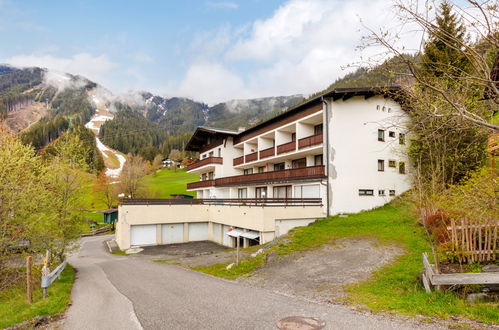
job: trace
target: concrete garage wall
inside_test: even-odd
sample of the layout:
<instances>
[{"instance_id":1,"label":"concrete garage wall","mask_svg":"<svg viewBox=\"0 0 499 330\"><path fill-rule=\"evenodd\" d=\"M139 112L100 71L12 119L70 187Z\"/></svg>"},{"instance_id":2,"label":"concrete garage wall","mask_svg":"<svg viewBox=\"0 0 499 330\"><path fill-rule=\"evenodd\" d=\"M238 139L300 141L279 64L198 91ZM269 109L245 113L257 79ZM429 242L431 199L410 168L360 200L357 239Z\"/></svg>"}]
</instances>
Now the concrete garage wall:
<instances>
[{"instance_id":1,"label":"concrete garage wall","mask_svg":"<svg viewBox=\"0 0 499 330\"><path fill-rule=\"evenodd\" d=\"M295 219L291 220L276 220L275 223L275 236L278 237L286 234L292 229L299 226L307 226L307 225L316 221L316 219Z\"/></svg>"},{"instance_id":2,"label":"concrete garage wall","mask_svg":"<svg viewBox=\"0 0 499 330\"><path fill-rule=\"evenodd\" d=\"M184 223L184 227L193 223L204 223L211 222L224 225L223 234L223 240L225 246L225 232L228 227L232 226L265 233L261 239L261 243L265 243L274 238L275 224L275 219L315 219L325 217L321 206L268 207L232 206L224 205L119 205L119 218L116 224L116 240L121 249L128 249L130 246L130 225L155 224ZM189 240L188 227L184 229L184 241ZM163 243L158 240L158 244Z\"/></svg>"}]
</instances>

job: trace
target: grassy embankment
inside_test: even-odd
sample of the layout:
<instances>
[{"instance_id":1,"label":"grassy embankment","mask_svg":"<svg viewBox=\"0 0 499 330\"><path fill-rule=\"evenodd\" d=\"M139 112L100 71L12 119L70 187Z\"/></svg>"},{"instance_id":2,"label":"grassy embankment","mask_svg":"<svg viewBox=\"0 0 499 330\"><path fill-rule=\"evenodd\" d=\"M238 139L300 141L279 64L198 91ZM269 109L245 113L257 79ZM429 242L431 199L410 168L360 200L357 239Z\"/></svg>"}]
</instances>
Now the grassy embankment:
<instances>
[{"instance_id":1,"label":"grassy embankment","mask_svg":"<svg viewBox=\"0 0 499 330\"><path fill-rule=\"evenodd\" d=\"M347 286L345 289L348 294L347 302L357 305L365 306L374 311L393 311L410 315L417 314L445 318L455 315L478 320L489 323L499 322L499 309L497 304L487 303L468 303L464 300L451 293L434 292L430 294L426 294L417 276L422 268L421 256L422 252L429 252L430 248L423 231L410 211L410 206L406 203L397 201L383 207L373 210L351 215L347 218L333 217L320 221L305 227L300 227L293 230L289 236L289 240L271 247L266 253L274 252L280 255L284 255L321 247L326 244L334 244L334 239L346 237L364 237L375 238L382 244L393 244L401 247L407 252L398 257L395 262L380 269L367 281ZM254 270L264 264L265 258L262 254L255 258L248 258L230 270L226 270L226 264L220 264L204 267L194 267L195 270L226 278L235 278L249 274Z\"/></svg>"},{"instance_id":2,"label":"grassy embankment","mask_svg":"<svg viewBox=\"0 0 499 330\"><path fill-rule=\"evenodd\" d=\"M42 296L42 291L39 285L38 275L34 280L38 279L38 283L34 283L33 298L33 304L27 303L26 287L26 283L16 285L4 291L0 291L0 328L4 328L17 323L29 320L40 315L56 315L65 311L70 301L71 288L74 281L74 269L68 264L65 269L61 274L61 278L53 283L49 288L49 295L45 300Z\"/></svg>"},{"instance_id":3,"label":"grassy embankment","mask_svg":"<svg viewBox=\"0 0 499 330\"><path fill-rule=\"evenodd\" d=\"M195 194L186 190L187 186L187 183L199 181L199 175L194 173L188 173L184 170L177 170L175 171L166 169L164 170L160 170L154 173L148 175L141 179L141 181L151 192L156 198L170 198L170 194L184 194L194 196Z\"/></svg>"}]
</instances>

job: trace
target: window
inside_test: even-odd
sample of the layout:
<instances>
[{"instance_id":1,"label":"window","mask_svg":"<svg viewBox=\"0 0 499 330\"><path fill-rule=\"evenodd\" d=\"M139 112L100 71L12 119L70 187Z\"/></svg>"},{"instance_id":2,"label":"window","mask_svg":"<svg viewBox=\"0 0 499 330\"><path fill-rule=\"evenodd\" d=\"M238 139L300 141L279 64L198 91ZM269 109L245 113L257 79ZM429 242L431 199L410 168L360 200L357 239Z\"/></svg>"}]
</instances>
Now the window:
<instances>
[{"instance_id":1,"label":"window","mask_svg":"<svg viewBox=\"0 0 499 330\"><path fill-rule=\"evenodd\" d=\"M209 172L208 174L208 178L209 180L213 180L214 178L214 172Z\"/></svg>"},{"instance_id":2,"label":"window","mask_svg":"<svg viewBox=\"0 0 499 330\"><path fill-rule=\"evenodd\" d=\"M205 173L203 173L201 177L201 181L205 181L207 178L207 174Z\"/></svg>"},{"instance_id":3,"label":"window","mask_svg":"<svg viewBox=\"0 0 499 330\"><path fill-rule=\"evenodd\" d=\"M406 172L405 166L405 162L399 162L399 173L401 174L405 174Z\"/></svg>"},{"instance_id":4,"label":"window","mask_svg":"<svg viewBox=\"0 0 499 330\"><path fill-rule=\"evenodd\" d=\"M291 141L296 141L296 133L292 133L291 136Z\"/></svg>"},{"instance_id":5,"label":"window","mask_svg":"<svg viewBox=\"0 0 499 330\"><path fill-rule=\"evenodd\" d=\"M209 157L213 157L214 156L214 152L212 151L209 152Z\"/></svg>"},{"instance_id":6,"label":"window","mask_svg":"<svg viewBox=\"0 0 499 330\"><path fill-rule=\"evenodd\" d=\"M321 154L319 155L315 155L314 158L314 165L317 166L323 165L323 155Z\"/></svg>"},{"instance_id":7,"label":"window","mask_svg":"<svg viewBox=\"0 0 499 330\"><path fill-rule=\"evenodd\" d=\"M394 138L396 137L396 133L393 131L389 131L389 137Z\"/></svg>"},{"instance_id":8,"label":"window","mask_svg":"<svg viewBox=\"0 0 499 330\"><path fill-rule=\"evenodd\" d=\"M405 134L401 133L399 135L399 144L404 145L405 143Z\"/></svg>"},{"instance_id":9,"label":"window","mask_svg":"<svg viewBox=\"0 0 499 330\"><path fill-rule=\"evenodd\" d=\"M378 195L381 196L385 196L385 190L378 190Z\"/></svg>"},{"instance_id":10,"label":"window","mask_svg":"<svg viewBox=\"0 0 499 330\"><path fill-rule=\"evenodd\" d=\"M239 199L246 198L247 198L247 188L239 188L238 191L238 197Z\"/></svg>"},{"instance_id":11,"label":"window","mask_svg":"<svg viewBox=\"0 0 499 330\"><path fill-rule=\"evenodd\" d=\"M396 161L394 160L389 160L388 165L389 167L394 168L396 167Z\"/></svg>"},{"instance_id":12,"label":"window","mask_svg":"<svg viewBox=\"0 0 499 330\"><path fill-rule=\"evenodd\" d=\"M306 158L299 158L301 159L292 160L292 168L302 168L306 167Z\"/></svg>"},{"instance_id":13,"label":"window","mask_svg":"<svg viewBox=\"0 0 499 330\"><path fill-rule=\"evenodd\" d=\"M395 190L389 190L389 195L391 196L395 196Z\"/></svg>"},{"instance_id":14,"label":"window","mask_svg":"<svg viewBox=\"0 0 499 330\"><path fill-rule=\"evenodd\" d=\"M221 148L218 148L218 157L221 157Z\"/></svg>"},{"instance_id":15,"label":"window","mask_svg":"<svg viewBox=\"0 0 499 330\"><path fill-rule=\"evenodd\" d=\"M312 185L299 185L294 187L294 197L297 198L320 198L320 186L319 184L316 184Z\"/></svg>"},{"instance_id":16,"label":"window","mask_svg":"<svg viewBox=\"0 0 499 330\"><path fill-rule=\"evenodd\" d=\"M254 174L253 173L253 168L248 168L250 169L244 169L244 175Z\"/></svg>"},{"instance_id":17,"label":"window","mask_svg":"<svg viewBox=\"0 0 499 330\"><path fill-rule=\"evenodd\" d=\"M286 185L288 186L279 186L273 187L273 198L291 198L292 196L292 186L290 185Z\"/></svg>"},{"instance_id":18,"label":"window","mask_svg":"<svg viewBox=\"0 0 499 330\"><path fill-rule=\"evenodd\" d=\"M384 171L384 160L379 160L377 161L378 165L378 171Z\"/></svg>"},{"instance_id":19,"label":"window","mask_svg":"<svg viewBox=\"0 0 499 330\"><path fill-rule=\"evenodd\" d=\"M284 170L285 168L285 163L284 162L280 163L274 164L274 171Z\"/></svg>"},{"instance_id":20,"label":"window","mask_svg":"<svg viewBox=\"0 0 499 330\"><path fill-rule=\"evenodd\" d=\"M255 192L255 197L258 198L266 198L267 196L267 187L256 187Z\"/></svg>"},{"instance_id":21,"label":"window","mask_svg":"<svg viewBox=\"0 0 499 330\"><path fill-rule=\"evenodd\" d=\"M385 140L385 131L380 129L378 129L378 141L380 141L384 142Z\"/></svg>"},{"instance_id":22,"label":"window","mask_svg":"<svg viewBox=\"0 0 499 330\"><path fill-rule=\"evenodd\" d=\"M384 105L382 108L383 113L384 111L385 113L386 108Z\"/></svg>"},{"instance_id":23,"label":"window","mask_svg":"<svg viewBox=\"0 0 499 330\"><path fill-rule=\"evenodd\" d=\"M262 167L258 167L258 173L263 173L265 169L265 166L260 166Z\"/></svg>"},{"instance_id":24,"label":"window","mask_svg":"<svg viewBox=\"0 0 499 330\"><path fill-rule=\"evenodd\" d=\"M389 108L388 107L388 111L387 109L388 113L391 113L391 110L393 109Z\"/></svg>"},{"instance_id":25,"label":"window","mask_svg":"<svg viewBox=\"0 0 499 330\"><path fill-rule=\"evenodd\" d=\"M380 110L380 105L376 105L376 110Z\"/></svg>"},{"instance_id":26,"label":"window","mask_svg":"<svg viewBox=\"0 0 499 330\"><path fill-rule=\"evenodd\" d=\"M323 131L323 124L319 124L319 125L314 126L314 134L317 135L322 133Z\"/></svg>"},{"instance_id":27,"label":"window","mask_svg":"<svg viewBox=\"0 0 499 330\"><path fill-rule=\"evenodd\" d=\"M370 189L359 189L359 196L374 196L374 190Z\"/></svg>"}]
</instances>

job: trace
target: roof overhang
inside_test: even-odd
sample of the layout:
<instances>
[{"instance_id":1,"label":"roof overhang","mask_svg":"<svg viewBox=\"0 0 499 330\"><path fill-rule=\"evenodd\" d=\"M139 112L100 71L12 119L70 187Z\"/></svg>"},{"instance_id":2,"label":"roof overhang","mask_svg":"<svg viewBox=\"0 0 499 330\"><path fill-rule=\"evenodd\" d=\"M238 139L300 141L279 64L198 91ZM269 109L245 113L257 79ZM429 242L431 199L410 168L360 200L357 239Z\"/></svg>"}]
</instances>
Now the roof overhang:
<instances>
[{"instance_id":1,"label":"roof overhang","mask_svg":"<svg viewBox=\"0 0 499 330\"><path fill-rule=\"evenodd\" d=\"M194 133L187 144L184 150L198 152L202 147L206 145L209 137L213 140L225 138L229 136L235 136L239 133L231 130L215 128L203 126L199 126Z\"/></svg>"}]
</instances>

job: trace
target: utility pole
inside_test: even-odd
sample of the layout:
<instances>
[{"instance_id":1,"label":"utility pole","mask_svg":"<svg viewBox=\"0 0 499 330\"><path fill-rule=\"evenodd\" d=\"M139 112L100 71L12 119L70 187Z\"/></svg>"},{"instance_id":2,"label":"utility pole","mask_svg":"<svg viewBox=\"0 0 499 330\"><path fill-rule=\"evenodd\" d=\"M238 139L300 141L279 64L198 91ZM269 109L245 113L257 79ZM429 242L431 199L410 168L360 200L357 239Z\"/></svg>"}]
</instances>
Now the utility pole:
<instances>
[{"instance_id":1,"label":"utility pole","mask_svg":"<svg viewBox=\"0 0 499 330\"><path fill-rule=\"evenodd\" d=\"M27 256L26 262L27 282L27 297L28 303L32 304L32 258L31 256Z\"/></svg>"}]
</instances>

